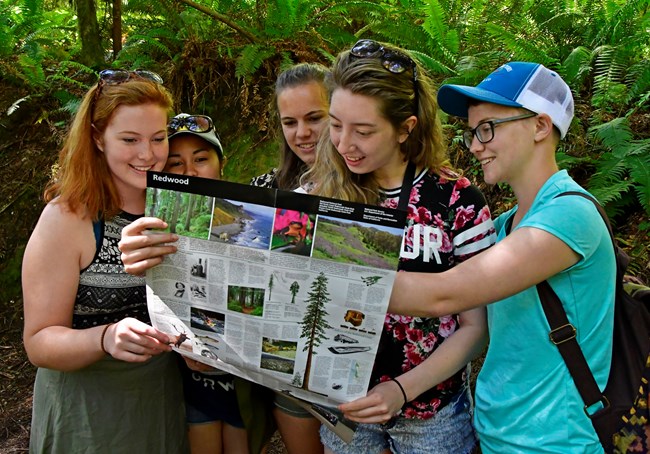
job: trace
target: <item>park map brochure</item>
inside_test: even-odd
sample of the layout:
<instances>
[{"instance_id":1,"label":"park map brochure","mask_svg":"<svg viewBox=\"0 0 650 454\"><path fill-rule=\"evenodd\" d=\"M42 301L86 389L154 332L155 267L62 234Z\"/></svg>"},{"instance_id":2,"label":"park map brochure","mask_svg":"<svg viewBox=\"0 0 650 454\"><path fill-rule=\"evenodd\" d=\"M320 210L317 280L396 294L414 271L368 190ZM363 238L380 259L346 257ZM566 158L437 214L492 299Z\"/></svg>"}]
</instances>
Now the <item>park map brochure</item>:
<instances>
[{"instance_id":1,"label":"park map brochure","mask_svg":"<svg viewBox=\"0 0 650 454\"><path fill-rule=\"evenodd\" d=\"M186 176L149 172L145 215L162 218L179 237L176 253L166 256L161 264L147 271L146 279L148 307L153 326L172 336L174 350L191 358L283 393L308 410L346 441L350 440L356 424L343 418L334 406L366 395L399 259L406 216L404 211L325 198L300 193Z\"/></svg>"}]
</instances>

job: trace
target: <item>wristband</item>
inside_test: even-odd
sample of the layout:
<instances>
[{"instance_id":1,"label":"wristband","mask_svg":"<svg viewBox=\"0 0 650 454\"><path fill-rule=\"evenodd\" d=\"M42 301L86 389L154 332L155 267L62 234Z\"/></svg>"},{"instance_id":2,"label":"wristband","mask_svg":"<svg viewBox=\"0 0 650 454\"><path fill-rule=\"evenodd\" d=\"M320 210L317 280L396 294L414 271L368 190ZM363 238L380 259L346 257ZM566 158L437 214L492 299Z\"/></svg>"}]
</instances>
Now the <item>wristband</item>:
<instances>
[{"instance_id":1,"label":"wristband","mask_svg":"<svg viewBox=\"0 0 650 454\"><path fill-rule=\"evenodd\" d=\"M101 350L105 353L105 354L110 355L106 349L105 350L104 342L105 336L107 331L110 326L114 324L115 323L108 323L104 328L101 334L100 341Z\"/></svg>"},{"instance_id":2,"label":"wristband","mask_svg":"<svg viewBox=\"0 0 650 454\"><path fill-rule=\"evenodd\" d=\"M408 402L406 393L401 383L395 378L391 378L390 380L396 383L398 386L399 387L404 399L404 406Z\"/></svg>"}]
</instances>

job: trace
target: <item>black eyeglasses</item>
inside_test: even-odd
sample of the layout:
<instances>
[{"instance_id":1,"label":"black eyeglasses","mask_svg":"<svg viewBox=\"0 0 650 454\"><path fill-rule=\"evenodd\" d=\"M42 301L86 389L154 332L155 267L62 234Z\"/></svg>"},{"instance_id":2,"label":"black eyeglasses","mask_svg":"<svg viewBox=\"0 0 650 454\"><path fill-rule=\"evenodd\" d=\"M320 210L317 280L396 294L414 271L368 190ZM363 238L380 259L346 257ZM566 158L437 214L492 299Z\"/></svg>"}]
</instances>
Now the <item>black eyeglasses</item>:
<instances>
[{"instance_id":1,"label":"black eyeglasses","mask_svg":"<svg viewBox=\"0 0 650 454\"><path fill-rule=\"evenodd\" d=\"M177 116L171 119L167 127L168 136L180 131L188 131L200 133L210 132L214 127L213 123L210 117L202 115L188 115L186 116Z\"/></svg>"},{"instance_id":2,"label":"black eyeglasses","mask_svg":"<svg viewBox=\"0 0 650 454\"><path fill-rule=\"evenodd\" d=\"M414 91L414 103L415 107L414 112L417 116L418 108L418 101L417 66L413 59L406 54L398 50L385 49L383 45L373 40L363 39L358 41L350 50L350 55L357 58L379 58L383 67L393 74L400 74L410 69L412 70L412 79Z\"/></svg>"},{"instance_id":3,"label":"black eyeglasses","mask_svg":"<svg viewBox=\"0 0 650 454\"><path fill-rule=\"evenodd\" d=\"M496 125L513 121L520 120L537 116L535 112L522 115L487 121L479 123L475 128L467 130L463 132L463 142L467 149L470 149L474 136L478 139L480 143L487 143L494 139L494 129Z\"/></svg>"},{"instance_id":4,"label":"black eyeglasses","mask_svg":"<svg viewBox=\"0 0 650 454\"><path fill-rule=\"evenodd\" d=\"M161 76L154 72L146 70L133 70L133 71L121 69L104 69L99 74L99 80L97 88L95 92L91 109L91 119L94 115L94 111L95 105L100 95L104 85L115 85L127 82L128 81L133 78L138 78L152 81L158 84L163 84L163 80Z\"/></svg>"}]
</instances>

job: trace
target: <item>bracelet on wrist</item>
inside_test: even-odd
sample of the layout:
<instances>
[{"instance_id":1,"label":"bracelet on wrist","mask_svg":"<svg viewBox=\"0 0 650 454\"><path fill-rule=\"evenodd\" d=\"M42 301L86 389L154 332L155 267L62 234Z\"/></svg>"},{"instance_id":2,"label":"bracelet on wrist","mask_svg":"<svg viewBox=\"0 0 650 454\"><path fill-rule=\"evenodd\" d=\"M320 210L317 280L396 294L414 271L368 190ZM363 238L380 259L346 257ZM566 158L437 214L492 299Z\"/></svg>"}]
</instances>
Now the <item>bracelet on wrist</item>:
<instances>
[{"instance_id":1,"label":"bracelet on wrist","mask_svg":"<svg viewBox=\"0 0 650 454\"><path fill-rule=\"evenodd\" d=\"M405 391L401 383L395 378L391 378L390 380L396 383L398 386L402 394L404 399L404 402L403 407L408 401L407 396Z\"/></svg>"},{"instance_id":2,"label":"bracelet on wrist","mask_svg":"<svg viewBox=\"0 0 650 454\"><path fill-rule=\"evenodd\" d=\"M103 328L100 339L100 343L101 349L105 354L110 355L110 353L105 349L104 342L106 333L109 327L115 323L109 323Z\"/></svg>"}]
</instances>

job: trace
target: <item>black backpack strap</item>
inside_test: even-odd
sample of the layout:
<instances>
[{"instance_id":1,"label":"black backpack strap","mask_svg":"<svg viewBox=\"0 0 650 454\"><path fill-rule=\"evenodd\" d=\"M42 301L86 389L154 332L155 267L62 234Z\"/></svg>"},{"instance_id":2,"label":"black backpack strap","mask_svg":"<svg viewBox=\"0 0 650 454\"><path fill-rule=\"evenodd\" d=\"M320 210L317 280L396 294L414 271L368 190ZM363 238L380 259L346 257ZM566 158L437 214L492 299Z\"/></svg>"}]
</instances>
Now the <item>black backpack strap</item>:
<instances>
[{"instance_id":1,"label":"black backpack strap","mask_svg":"<svg viewBox=\"0 0 650 454\"><path fill-rule=\"evenodd\" d=\"M536 285L544 312L551 328L549 335L550 340L555 344L564 360L569 371L585 404L585 412L591 417L587 409L598 402L602 402L605 408L609 406L609 402L601 392L578 343L576 339L576 328L570 323L560 299L546 280Z\"/></svg>"},{"instance_id":2,"label":"black backpack strap","mask_svg":"<svg viewBox=\"0 0 650 454\"><path fill-rule=\"evenodd\" d=\"M609 402L600 390L581 349L576 339L576 329L569 321L559 298L546 280L536 285L544 312L551 328L549 335L550 340L556 345L565 362L585 405L584 409L586 414L591 418L599 411L603 411L609 407ZM605 212L595 199L589 195L578 191L567 191L556 196L578 195L590 200L595 204L608 229L616 252L616 246L611 226ZM589 407L599 402L603 403L603 408L591 414L587 411ZM617 287L622 274L617 260Z\"/></svg>"},{"instance_id":3,"label":"black backpack strap","mask_svg":"<svg viewBox=\"0 0 650 454\"><path fill-rule=\"evenodd\" d=\"M591 201L596 207L608 230L613 247L616 262L617 274L616 287L618 292L622 287L622 283L624 274L624 270L627 266L629 262L629 258L618 247L614 235L613 229L609 221L608 217L603 208L594 197L589 194L577 191L567 191L554 196L557 197L574 195L579 196Z\"/></svg>"}]
</instances>

